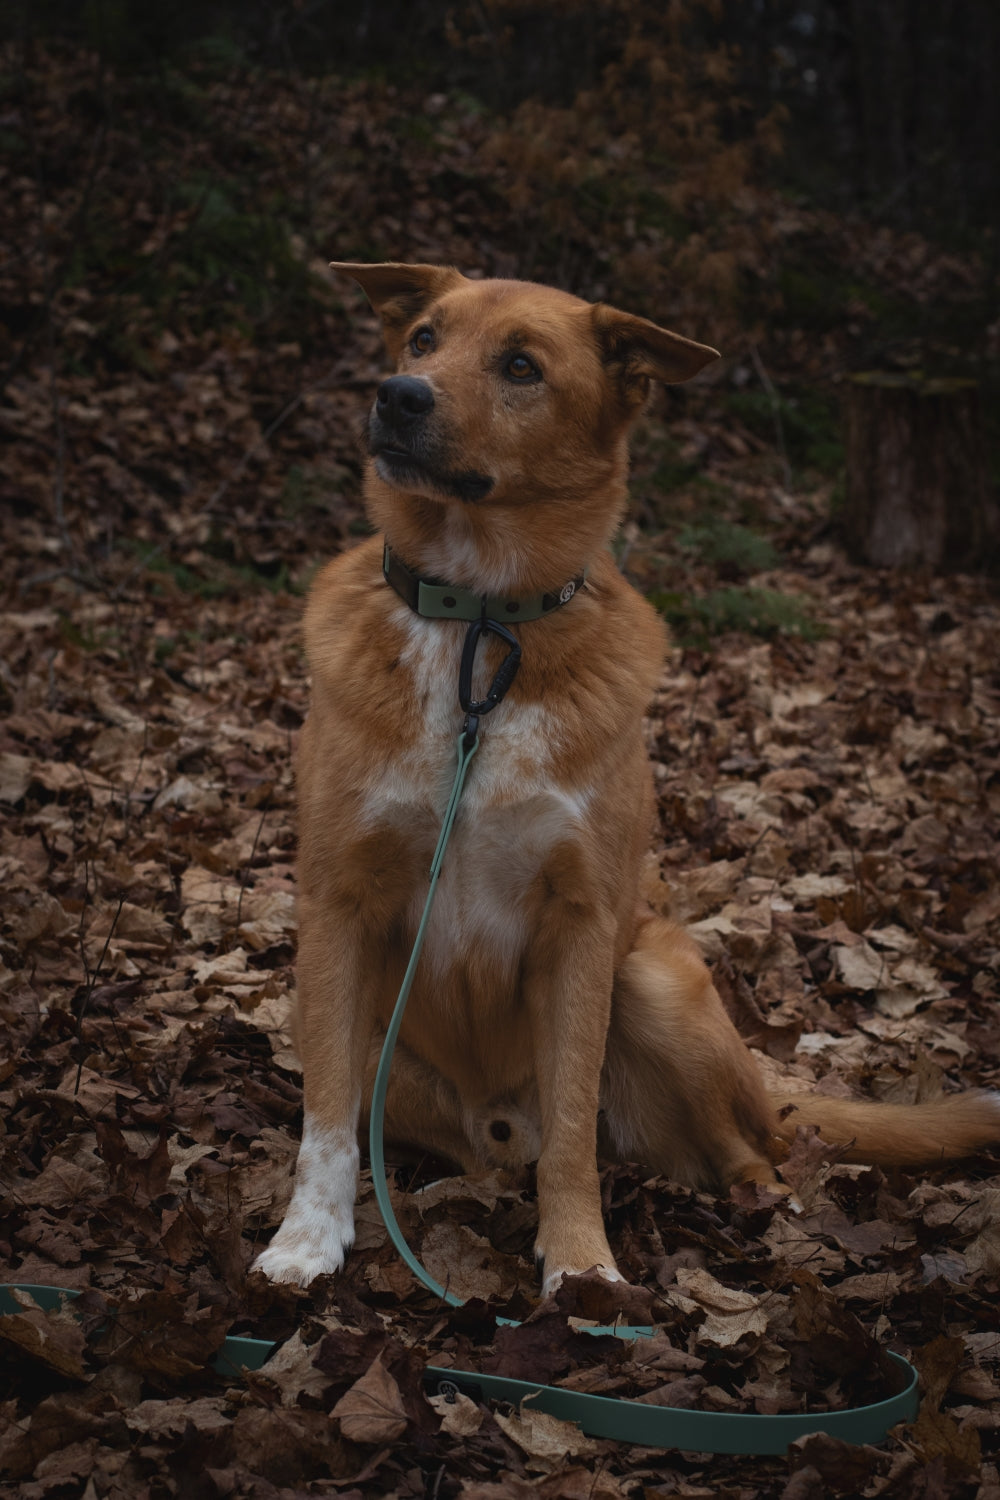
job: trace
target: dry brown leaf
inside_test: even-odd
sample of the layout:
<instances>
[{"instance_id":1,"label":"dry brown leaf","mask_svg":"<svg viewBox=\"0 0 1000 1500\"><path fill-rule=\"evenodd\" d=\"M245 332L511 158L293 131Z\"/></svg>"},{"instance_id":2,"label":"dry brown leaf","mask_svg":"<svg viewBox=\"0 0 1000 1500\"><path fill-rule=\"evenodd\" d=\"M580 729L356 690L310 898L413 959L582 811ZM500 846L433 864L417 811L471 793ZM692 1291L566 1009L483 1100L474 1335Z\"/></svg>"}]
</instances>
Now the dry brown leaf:
<instances>
[{"instance_id":1,"label":"dry brown leaf","mask_svg":"<svg viewBox=\"0 0 1000 1500\"><path fill-rule=\"evenodd\" d=\"M768 1322L767 1314L759 1299L748 1293L723 1285L706 1270L681 1268L676 1271L677 1284L685 1295L706 1312L705 1320L698 1330L699 1338L723 1347L735 1344L749 1334L759 1335L766 1331Z\"/></svg>"},{"instance_id":2,"label":"dry brown leaf","mask_svg":"<svg viewBox=\"0 0 1000 1500\"><path fill-rule=\"evenodd\" d=\"M0 1342L10 1350L38 1362L61 1376L81 1381L85 1375L83 1357L86 1341L78 1319L68 1307L47 1311L37 1307L27 1294L14 1293L15 1298L23 1304L20 1313L0 1315Z\"/></svg>"},{"instance_id":3,"label":"dry brown leaf","mask_svg":"<svg viewBox=\"0 0 1000 1500\"><path fill-rule=\"evenodd\" d=\"M599 1442L583 1433L577 1425L531 1408L529 1397L522 1401L519 1412L506 1416L500 1411L495 1413L495 1420L508 1437L531 1458L549 1465L557 1463L569 1454L575 1456L591 1454L601 1451Z\"/></svg>"},{"instance_id":4,"label":"dry brown leaf","mask_svg":"<svg viewBox=\"0 0 1000 1500\"><path fill-rule=\"evenodd\" d=\"M330 1377L317 1369L313 1362L317 1345L307 1345L299 1328L288 1338L260 1368L259 1373L275 1382L280 1391L282 1405L288 1407L296 1405L303 1394L320 1398L330 1383ZM324 1328L340 1328L344 1326L339 1319L328 1316L324 1320Z\"/></svg>"},{"instance_id":5,"label":"dry brown leaf","mask_svg":"<svg viewBox=\"0 0 1000 1500\"><path fill-rule=\"evenodd\" d=\"M471 1297L486 1299L512 1287L515 1277L508 1260L493 1249L489 1242L461 1223L441 1221L429 1229L422 1242L422 1258L431 1275L455 1295L465 1300Z\"/></svg>"},{"instance_id":6,"label":"dry brown leaf","mask_svg":"<svg viewBox=\"0 0 1000 1500\"><path fill-rule=\"evenodd\" d=\"M378 1356L368 1370L336 1403L330 1414L339 1421L343 1436L353 1442L373 1444L393 1443L401 1438L409 1423L397 1383Z\"/></svg>"},{"instance_id":7,"label":"dry brown leaf","mask_svg":"<svg viewBox=\"0 0 1000 1500\"><path fill-rule=\"evenodd\" d=\"M163 1400L146 1400L125 1411L125 1420L131 1429L154 1438L179 1438L191 1424L206 1436L220 1433L231 1425L231 1418L223 1410L225 1403L221 1397L203 1396L192 1399L181 1397Z\"/></svg>"}]
</instances>

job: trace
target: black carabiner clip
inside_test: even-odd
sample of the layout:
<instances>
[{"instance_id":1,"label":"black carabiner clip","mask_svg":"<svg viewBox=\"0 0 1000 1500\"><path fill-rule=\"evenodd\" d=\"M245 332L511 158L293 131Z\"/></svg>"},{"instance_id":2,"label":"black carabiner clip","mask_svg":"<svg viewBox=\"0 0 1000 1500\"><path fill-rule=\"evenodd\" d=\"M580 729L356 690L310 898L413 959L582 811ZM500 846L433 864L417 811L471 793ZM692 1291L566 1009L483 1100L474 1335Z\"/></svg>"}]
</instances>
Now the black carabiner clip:
<instances>
[{"instance_id":1,"label":"black carabiner clip","mask_svg":"<svg viewBox=\"0 0 1000 1500\"><path fill-rule=\"evenodd\" d=\"M522 648L514 635L502 625L484 616L470 624L464 644L459 674L459 698L462 709L474 720L491 712L504 697L512 684L519 668ZM481 636L493 633L500 637L510 649L497 671L485 698L477 701L472 699L472 677L477 646ZM466 733L472 728L467 721Z\"/></svg>"}]
</instances>

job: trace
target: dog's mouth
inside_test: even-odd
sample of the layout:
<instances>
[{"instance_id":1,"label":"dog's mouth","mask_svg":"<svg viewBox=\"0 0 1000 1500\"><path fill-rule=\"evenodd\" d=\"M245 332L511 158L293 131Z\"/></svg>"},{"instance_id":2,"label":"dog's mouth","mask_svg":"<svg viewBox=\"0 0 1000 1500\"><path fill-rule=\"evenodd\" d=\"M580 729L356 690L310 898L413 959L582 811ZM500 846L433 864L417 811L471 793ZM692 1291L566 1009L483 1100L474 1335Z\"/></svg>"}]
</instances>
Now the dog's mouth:
<instances>
[{"instance_id":1,"label":"dog's mouth","mask_svg":"<svg viewBox=\"0 0 1000 1500\"><path fill-rule=\"evenodd\" d=\"M418 455L396 443L382 441L370 443L370 450L375 461L376 471L385 482L397 485L407 484L455 497L466 503L475 503L486 498L495 484L491 477L473 470L456 471L440 467L422 455Z\"/></svg>"},{"instance_id":2,"label":"dog's mouth","mask_svg":"<svg viewBox=\"0 0 1000 1500\"><path fill-rule=\"evenodd\" d=\"M417 476L429 481L432 477L427 463L411 451L401 446L387 443L372 444L371 451L378 471L388 480L398 482L410 477Z\"/></svg>"}]
</instances>

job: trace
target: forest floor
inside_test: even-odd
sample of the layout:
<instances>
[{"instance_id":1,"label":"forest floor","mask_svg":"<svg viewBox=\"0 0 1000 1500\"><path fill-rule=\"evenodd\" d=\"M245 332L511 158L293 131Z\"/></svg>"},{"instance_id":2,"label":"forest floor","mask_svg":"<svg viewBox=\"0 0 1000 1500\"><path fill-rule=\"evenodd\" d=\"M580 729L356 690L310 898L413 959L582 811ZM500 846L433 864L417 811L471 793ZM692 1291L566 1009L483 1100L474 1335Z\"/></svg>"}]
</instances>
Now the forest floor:
<instances>
[{"instance_id":1,"label":"forest floor","mask_svg":"<svg viewBox=\"0 0 1000 1500\"><path fill-rule=\"evenodd\" d=\"M0 1317L0 1468L14 1495L54 1497L379 1495L564 1500L640 1496L1000 1497L1000 1167L995 1157L915 1174L850 1166L806 1133L783 1168L804 1209L744 1187L719 1200L624 1167L606 1170L603 1187L612 1247L632 1284L624 1312L658 1328L646 1347L584 1337L537 1300L531 1176L462 1179L429 1162L398 1163L393 1180L399 1216L417 1255L472 1307L452 1314L419 1288L389 1245L364 1174L355 1249L343 1274L300 1292L247 1273L288 1203L301 1115L300 1076L288 1024L294 986L294 745L309 702L299 634L303 589L323 558L361 538L359 431L383 362L377 326L358 296L314 288L309 338L283 340L265 325L213 327L192 289L172 320L144 289L110 293L99 266L74 281L58 254L83 219L80 168L43 189L37 172L8 176L5 213L56 225L0 283L7 305L27 308L0 407L4 448L0 728L0 998L4 1281L79 1290L74 1313L23 1309ZM675 632L648 724L659 805L644 882L649 899L693 927L733 1016L764 1070L823 1092L912 1101L970 1086L1000 1087L1000 657L1000 599L983 579L881 574L850 563L831 513L837 469L794 447L793 410L735 402L760 362L746 341L716 383L656 400L637 434L633 508L619 551L627 577L662 606ZM426 1358L677 1406L775 1412L874 1399L882 1348L905 1354L922 1374L921 1416L875 1450L816 1435L773 1459L656 1450L583 1437L573 1426L489 1403L426 1401L420 1383ZM426 182L413 258L461 260L481 231L490 267L503 257L466 204L462 242L435 226ZM211 1367L229 1333L283 1341L270 1365L236 1379ZM60 136L58 93L75 64L54 59L34 121L52 156L87 149ZM383 142L373 101L347 89L335 129ZM909 245L923 276L963 282L967 267ZM93 172L123 204L128 176L119 155ZM279 118L290 86L276 81L256 110ZM237 86L207 91L222 113L246 107ZM577 1310L606 1318L599 1287L582 1286ZM489 1343L496 1311L530 1321ZM804 377L792 334L783 347L796 381ZM190 249L204 204L177 229ZM449 102L433 105L447 136Z\"/></svg>"}]
</instances>

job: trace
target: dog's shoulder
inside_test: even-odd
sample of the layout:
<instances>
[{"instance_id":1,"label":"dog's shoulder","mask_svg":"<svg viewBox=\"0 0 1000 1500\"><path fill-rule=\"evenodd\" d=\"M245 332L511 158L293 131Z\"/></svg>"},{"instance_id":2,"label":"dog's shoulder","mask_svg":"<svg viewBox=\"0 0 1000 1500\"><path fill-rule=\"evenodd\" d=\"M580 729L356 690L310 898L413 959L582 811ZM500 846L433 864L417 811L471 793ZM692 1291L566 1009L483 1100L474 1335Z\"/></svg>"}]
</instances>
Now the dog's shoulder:
<instances>
[{"instance_id":1,"label":"dog's shoulder","mask_svg":"<svg viewBox=\"0 0 1000 1500\"><path fill-rule=\"evenodd\" d=\"M391 604L395 597L386 587L382 574L382 539L373 537L328 562L317 575L311 586L303 618L303 634L307 657L314 676L324 677L356 659L358 655L369 656L389 648L397 633L391 622Z\"/></svg>"},{"instance_id":2,"label":"dog's shoulder","mask_svg":"<svg viewBox=\"0 0 1000 1500\"><path fill-rule=\"evenodd\" d=\"M381 563L383 551L383 539L373 536L331 559L320 568L311 585L306 610L306 628L319 627L323 621L334 623L343 618L350 618L382 585Z\"/></svg>"},{"instance_id":3,"label":"dog's shoulder","mask_svg":"<svg viewBox=\"0 0 1000 1500\"><path fill-rule=\"evenodd\" d=\"M667 642L665 626L661 616L642 594L625 579L610 552L599 555L586 585L599 601L608 627L631 638L636 649L644 658L661 661Z\"/></svg>"},{"instance_id":4,"label":"dog's shoulder","mask_svg":"<svg viewBox=\"0 0 1000 1500\"><path fill-rule=\"evenodd\" d=\"M664 624L656 609L624 579L610 552L597 558L582 591L561 612L532 628L539 632L540 651L525 654L525 678L530 680L530 696L549 703L567 694L578 700L583 695L590 713L597 712L602 701L607 699L622 710L641 713L649 701L660 679L667 640Z\"/></svg>"}]
</instances>

